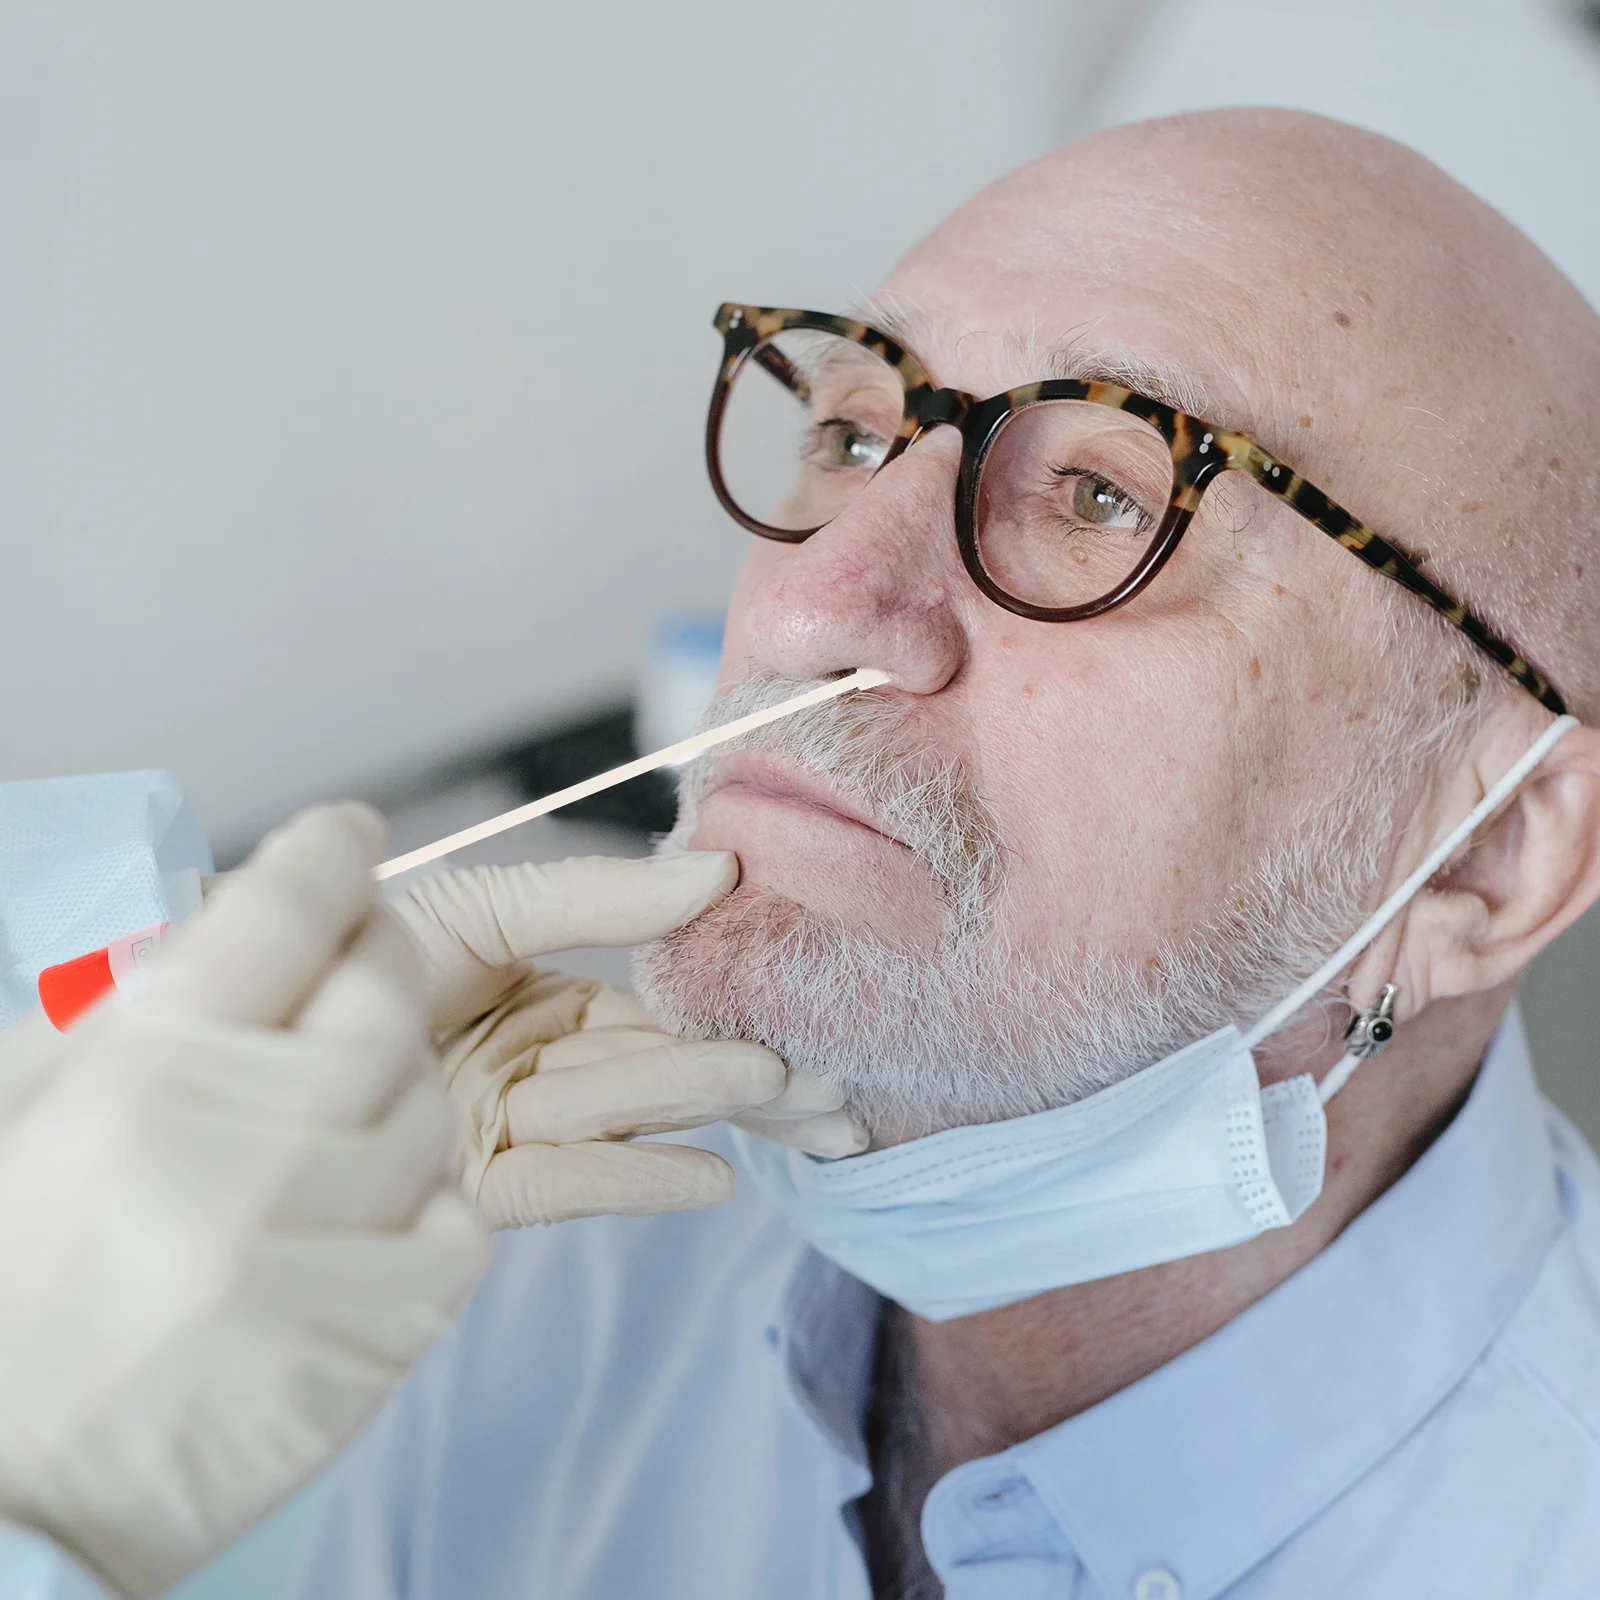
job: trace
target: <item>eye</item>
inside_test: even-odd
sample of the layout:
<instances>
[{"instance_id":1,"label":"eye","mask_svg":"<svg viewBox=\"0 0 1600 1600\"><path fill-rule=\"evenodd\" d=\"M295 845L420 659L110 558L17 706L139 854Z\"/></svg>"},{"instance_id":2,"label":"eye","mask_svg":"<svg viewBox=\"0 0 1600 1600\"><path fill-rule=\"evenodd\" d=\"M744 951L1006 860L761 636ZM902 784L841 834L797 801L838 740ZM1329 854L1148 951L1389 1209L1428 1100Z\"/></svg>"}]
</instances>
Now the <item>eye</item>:
<instances>
[{"instance_id":1,"label":"eye","mask_svg":"<svg viewBox=\"0 0 1600 1600\"><path fill-rule=\"evenodd\" d=\"M889 444L879 435L857 423L839 417L812 426L806 458L826 470L857 471L861 470L872 471L883 463Z\"/></svg>"},{"instance_id":2,"label":"eye","mask_svg":"<svg viewBox=\"0 0 1600 1600\"><path fill-rule=\"evenodd\" d=\"M1052 470L1070 506L1070 520L1082 526L1118 530L1143 531L1147 529L1151 520L1141 504L1114 482L1098 473L1059 467Z\"/></svg>"},{"instance_id":3,"label":"eye","mask_svg":"<svg viewBox=\"0 0 1600 1600\"><path fill-rule=\"evenodd\" d=\"M1101 476L1093 474L1078 474L1072 490L1072 505L1074 515L1091 526L1141 528L1147 520L1142 508L1118 486Z\"/></svg>"}]
</instances>

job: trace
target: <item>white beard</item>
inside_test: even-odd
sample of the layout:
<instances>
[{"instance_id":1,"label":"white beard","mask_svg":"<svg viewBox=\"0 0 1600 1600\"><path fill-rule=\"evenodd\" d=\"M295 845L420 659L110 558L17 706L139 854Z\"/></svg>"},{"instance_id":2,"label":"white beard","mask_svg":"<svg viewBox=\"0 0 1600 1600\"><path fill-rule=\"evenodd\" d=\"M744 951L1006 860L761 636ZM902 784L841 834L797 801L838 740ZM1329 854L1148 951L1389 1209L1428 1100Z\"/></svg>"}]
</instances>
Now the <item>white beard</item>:
<instances>
[{"instance_id":1,"label":"white beard","mask_svg":"<svg viewBox=\"0 0 1600 1600\"><path fill-rule=\"evenodd\" d=\"M843 1089L850 1111L880 1138L903 1139L954 1126L1021 1116L1082 1099L1228 1023L1251 1023L1297 985L1358 925L1386 861L1394 782L1373 776L1401 765L1380 760L1297 824L1202 929L1136 958L1082 947L1033 952L1013 948L996 929L994 911L1005 886L995 825L962 771L896 739L899 715L871 696L853 696L818 707L723 747L778 749L869 806L929 867L949 906L947 927L932 951L903 949L768 891L741 889L683 930L639 950L633 971L640 996L663 1025L686 1036L752 1039ZM746 680L714 707L715 722L730 720L810 687L761 673ZM715 751L686 769L680 784L680 822L662 848L683 849L714 769ZM1334 1000L1323 1012L1322 1032L1336 1026Z\"/></svg>"}]
</instances>

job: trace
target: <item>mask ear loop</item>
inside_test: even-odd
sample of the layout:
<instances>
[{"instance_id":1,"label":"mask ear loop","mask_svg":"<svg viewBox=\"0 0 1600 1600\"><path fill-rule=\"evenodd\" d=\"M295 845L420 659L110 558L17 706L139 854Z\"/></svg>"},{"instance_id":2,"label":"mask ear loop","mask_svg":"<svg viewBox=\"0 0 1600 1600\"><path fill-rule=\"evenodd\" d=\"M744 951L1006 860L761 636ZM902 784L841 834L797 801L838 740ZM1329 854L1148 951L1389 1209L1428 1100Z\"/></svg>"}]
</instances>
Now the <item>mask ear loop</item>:
<instances>
[{"instance_id":1,"label":"mask ear loop","mask_svg":"<svg viewBox=\"0 0 1600 1600\"><path fill-rule=\"evenodd\" d=\"M1379 1055L1393 1036L1393 1009L1398 987L1392 982L1385 985L1376 1003L1370 1008L1353 1016L1346 1031L1347 1053L1329 1072L1317 1087L1319 1102L1324 1105L1343 1087L1358 1065Z\"/></svg>"},{"instance_id":2,"label":"mask ear loop","mask_svg":"<svg viewBox=\"0 0 1600 1600\"><path fill-rule=\"evenodd\" d=\"M1243 1043L1249 1051L1276 1030L1344 970L1352 960L1370 944L1471 835L1517 789L1567 731L1578 724L1578 719L1567 714L1554 721L1458 824L1341 947L1306 980L1243 1035ZM1343 1058L1319 1087L1319 1098L1324 1105L1344 1084L1365 1056L1352 1052Z\"/></svg>"}]
</instances>

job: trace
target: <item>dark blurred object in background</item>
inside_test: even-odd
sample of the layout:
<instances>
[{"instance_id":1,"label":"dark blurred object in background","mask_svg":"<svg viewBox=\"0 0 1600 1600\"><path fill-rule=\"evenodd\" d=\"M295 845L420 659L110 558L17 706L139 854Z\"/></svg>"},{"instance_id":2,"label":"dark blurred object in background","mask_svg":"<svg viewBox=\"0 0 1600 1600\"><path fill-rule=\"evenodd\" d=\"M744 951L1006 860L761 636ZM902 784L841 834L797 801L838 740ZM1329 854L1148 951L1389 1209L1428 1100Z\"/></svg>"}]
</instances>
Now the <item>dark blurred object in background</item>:
<instances>
[{"instance_id":1,"label":"dark blurred object in background","mask_svg":"<svg viewBox=\"0 0 1600 1600\"><path fill-rule=\"evenodd\" d=\"M625 705L559 724L541 734L501 751L490 768L512 781L531 801L645 754L635 746L633 707ZM657 770L567 807L562 814L571 818L600 823L648 835L670 831L676 816L676 787L671 771Z\"/></svg>"}]
</instances>

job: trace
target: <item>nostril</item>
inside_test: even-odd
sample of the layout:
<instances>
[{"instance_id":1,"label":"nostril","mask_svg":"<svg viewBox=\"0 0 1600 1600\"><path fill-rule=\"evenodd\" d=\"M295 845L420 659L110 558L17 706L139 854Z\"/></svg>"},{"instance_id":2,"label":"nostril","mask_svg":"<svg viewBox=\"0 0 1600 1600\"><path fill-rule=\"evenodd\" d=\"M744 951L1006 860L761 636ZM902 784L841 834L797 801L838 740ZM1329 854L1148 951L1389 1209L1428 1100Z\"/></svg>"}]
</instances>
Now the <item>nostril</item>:
<instances>
[{"instance_id":1,"label":"nostril","mask_svg":"<svg viewBox=\"0 0 1600 1600\"><path fill-rule=\"evenodd\" d=\"M856 688L864 690L893 684L894 680L893 674L883 669L868 667L856 668L853 675L856 679ZM849 669L843 669L838 672L829 674L830 679L847 675Z\"/></svg>"}]
</instances>

